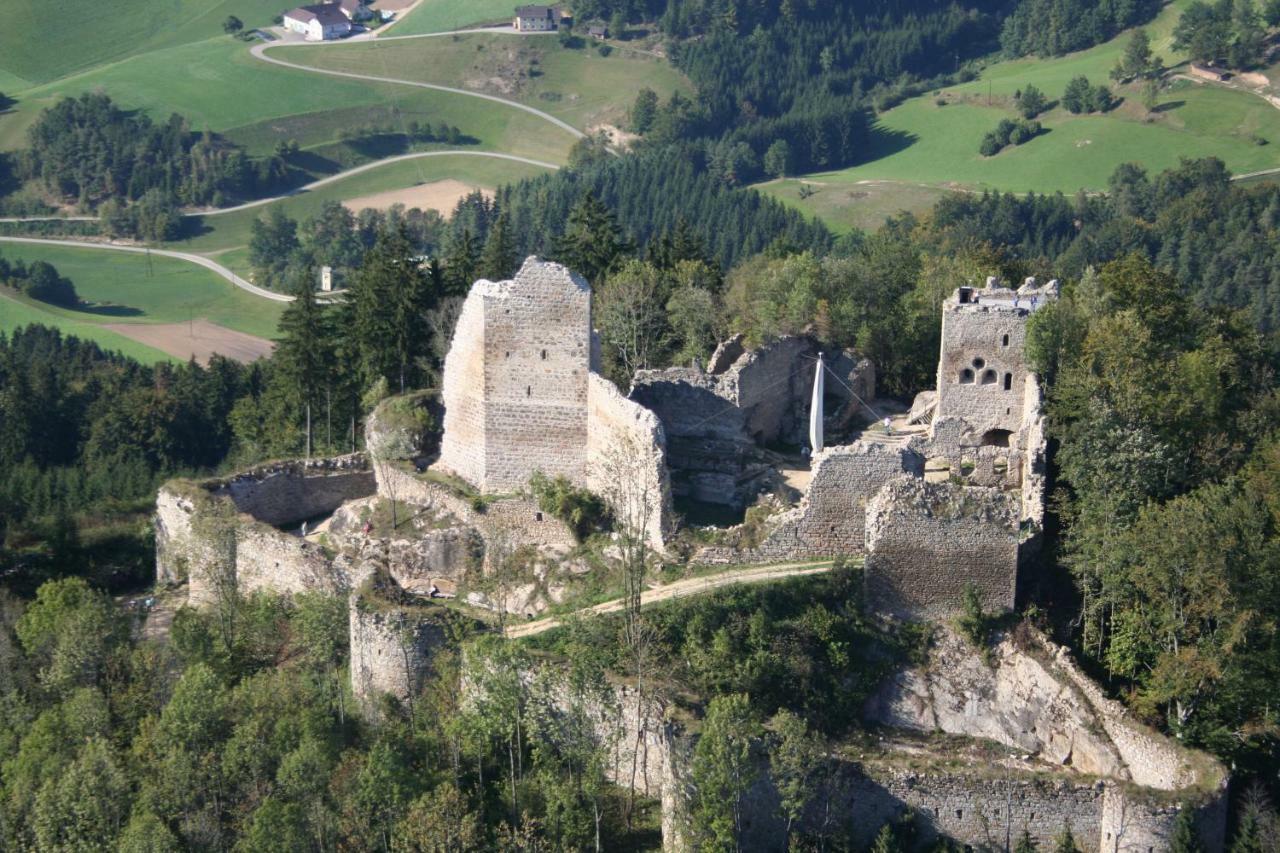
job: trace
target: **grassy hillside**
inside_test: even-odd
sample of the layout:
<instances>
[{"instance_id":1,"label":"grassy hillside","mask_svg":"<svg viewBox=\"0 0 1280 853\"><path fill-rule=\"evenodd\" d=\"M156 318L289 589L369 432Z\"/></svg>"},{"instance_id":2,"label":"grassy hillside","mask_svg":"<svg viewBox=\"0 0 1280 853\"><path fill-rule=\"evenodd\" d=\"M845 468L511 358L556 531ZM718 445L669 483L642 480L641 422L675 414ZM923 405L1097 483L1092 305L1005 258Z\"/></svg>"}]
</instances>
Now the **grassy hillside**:
<instances>
[{"instance_id":1,"label":"grassy hillside","mask_svg":"<svg viewBox=\"0 0 1280 853\"><path fill-rule=\"evenodd\" d=\"M73 281L80 299L92 304L87 310L71 310L25 301L27 320L12 321L7 316L2 323L7 327L36 320L29 319L31 310L41 314L44 322L71 330L103 323L174 323L200 317L226 327L265 338L274 338L283 304L256 297L236 287L206 269L184 261L152 255L149 275L147 258L143 255L87 248L2 243L0 254L10 260L46 260ZM0 315L8 314L13 301L1 305Z\"/></svg>"},{"instance_id":2,"label":"grassy hillside","mask_svg":"<svg viewBox=\"0 0 1280 853\"><path fill-rule=\"evenodd\" d=\"M993 64L978 80L910 100L881 116L867 162L851 168L805 176L818 192L801 200L794 181L764 185L762 189L841 228L856 223L862 214L847 208L861 203L849 194L865 191L878 198L905 184L902 208L916 206L921 187L1053 192L1103 189L1117 165L1138 161L1154 172L1177 164L1182 157L1218 156L1237 174L1280 166L1280 112L1255 95L1175 79L1163 90L1153 111L1147 112L1135 85L1118 91L1125 101L1109 114L1076 116L1058 107L1038 117L1048 132L1021 146L1007 148L992 158L977 153L982 138L1000 119L1014 117L1013 94L1031 84L1056 100L1071 77L1083 74L1096 84L1104 82L1129 37L1127 33L1106 44L1053 60L1024 59ZM1171 29L1186 2L1182 0L1167 7L1147 29L1157 53L1170 65L1185 60L1171 50Z\"/></svg>"},{"instance_id":3,"label":"grassy hillside","mask_svg":"<svg viewBox=\"0 0 1280 853\"><path fill-rule=\"evenodd\" d=\"M4 26L0 28L0 91L7 91L4 73L28 80L32 84L47 82L76 71L161 48L202 40L222 33L222 24L230 14L240 18L249 27L265 25L287 5L269 0L85 0L64 0L54 5L36 0L6 0Z\"/></svg>"},{"instance_id":4,"label":"grassy hillside","mask_svg":"<svg viewBox=\"0 0 1280 853\"><path fill-rule=\"evenodd\" d=\"M38 303L18 297L6 292L0 292L0 332L10 332L17 328L31 324L39 324L60 328L63 333L96 342L105 349L118 351L141 362L176 361L174 358L158 350L133 341L126 337L101 327L91 320L79 320L53 313Z\"/></svg>"},{"instance_id":5,"label":"grassy hillside","mask_svg":"<svg viewBox=\"0 0 1280 853\"><path fill-rule=\"evenodd\" d=\"M648 86L664 97L677 90L691 91L689 82L667 62L637 52L618 50L603 58L592 45L577 49L564 48L554 37L474 34L470 35L398 41L355 43L340 46L291 50L282 54L288 61L341 71L369 73L469 89L527 103L583 129L601 123L623 122L638 89Z\"/></svg>"},{"instance_id":6,"label":"grassy hillside","mask_svg":"<svg viewBox=\"0 0 1280 853\"><path fill-rule=\"evenodd\" d=\"M861 183L825 183L816 178L790 178L758 185L757 189L802 212L818 218L839 234L856 228L866 231L875 231L890 217L904 211L920 214L928 210L949 191L944 187L893 181L869 181Z\"/></svg>"},{"instance_id":7,"label":"grassy hillside","mask_svg":"<svg viewBox=\"0 0 1280 853\"><path fill-rule=\"evenodd\" d=\"M511 0L424 0L401 21L393 26L392 35L405 35L442 32L470 27L476 24L511 20L516 4Z\"/></svg>"},{"instance_id":8,"label":"grassy hillside","mask_svg":"<svg viewBox=\"0 0 1280 853\"><path fill-rule=\"evenodd\" d=\"M515 162L457 155L423 158L387 164L300 195L230 214L203 217L198 225L201 233L174 246L183 250L210 253L247 246L253 221L272 207L280 207L291 217L301 220L317 212L325 200L346 200L378 192L409 187L422 183L451 178L476 187L490 189L541 173L543 168ZM217 255L218 262L240 273L247 272L247 253L237 251Z\"/></svg>"},{"instance_id":9,"label":"grassy hillside","mask_svg":"<svg viewBox=\"0 0 1280 853\"><path fill-rule=\"evenodd\" d=\"M0 151L23 147L25 129L43 109L63 96L101 89L127 107L143 109L161 121L176 110L190 118L194 127L223 133L258 153L268 151L280 139L295 139L305 147L323 146L336 140L339 131L366 122L385 119L394 108L408 121L446 122L479 139L478 150L496 150L552 161L563 161L574 139L569 133L523 111L479 99L397 85L365 83L273 66L252 57L243 43L224 37L154 51L33 89L13 93L20 103L0 118ZM370 73L393 77L379 62Z\"/></svg>"}]
</instances>

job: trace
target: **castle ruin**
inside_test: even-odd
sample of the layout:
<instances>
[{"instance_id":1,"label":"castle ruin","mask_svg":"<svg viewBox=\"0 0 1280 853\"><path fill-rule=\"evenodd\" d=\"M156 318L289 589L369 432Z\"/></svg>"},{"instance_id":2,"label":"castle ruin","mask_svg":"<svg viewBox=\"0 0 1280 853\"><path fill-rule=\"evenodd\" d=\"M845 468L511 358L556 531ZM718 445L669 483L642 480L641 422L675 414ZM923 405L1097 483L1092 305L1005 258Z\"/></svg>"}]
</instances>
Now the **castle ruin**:
<instances>
[{"instance_id":1,"label":"castle ruin","mask_svg":"<svg viewBox=\"0 0 1280 853\"><path fill-rule=\"evenodd\" d=\"M785 338L751 351L737 338L724 342L706 366L640 372L626 395L599 374L589 287L565 267L531 258L509 282L477 281L465 301L445 364L442 393L380 404L365 426L369 455L265 464L232 477L166 483L157 498L157 581L186 584L191 606L211 606L226 592L323 590L349 597L352 690L370 717L387 698L411 703L447 638L436 596L523 618L563 601L558 578L593 570L574 556L578 538L565 522L544 512L528 492L533 473L560 476L599 495L669 558L676 525L671 496L742 507L769 490L783 497L755 535L682 552L694 564L747 564L841 557L862 558L867 606L891 620L945 620L958 612L970 585L989 612L1014 610L1036 554L1044 514L1046 443L1040 386L1024 355L1027 325L1035 311L1057 298L1057 284L961 288L943 304L937 385L906 409L875 398L875 367L853 352L827 352L808 336ZM1004 637L986 658L943 629L927 664L892 676L864 711L867 720L886 727L883 742L938 732L1009 748L993 768L933 755L929 743L907 742L908 768L894 746L854 759L839 756L841 786L831 806L857 826L873 827L911 812L925 831L983 845L1000 826L1046 842L1068 824L1088 849L1153 853L1166 847L1182 801L1191 801L1208 850L1222 849L1226 770L1135 722L1043 636ZM612 726L611 761L630 765L635 743L644 743L643 777L614 776L662 802L664 849L687 850L681 816L689 804L689 763L695 738L621 684L595 718ZM779 849L784 829L773 820L778 794L766 770L750 795L751 849ZM799 461L816 365L831 371L825 431L837 441ZM498 561L520 549L532 555L517 591L471 589ZM391 410L443 404L443 436L420 436Z\"/></svg>"}]
</instances>

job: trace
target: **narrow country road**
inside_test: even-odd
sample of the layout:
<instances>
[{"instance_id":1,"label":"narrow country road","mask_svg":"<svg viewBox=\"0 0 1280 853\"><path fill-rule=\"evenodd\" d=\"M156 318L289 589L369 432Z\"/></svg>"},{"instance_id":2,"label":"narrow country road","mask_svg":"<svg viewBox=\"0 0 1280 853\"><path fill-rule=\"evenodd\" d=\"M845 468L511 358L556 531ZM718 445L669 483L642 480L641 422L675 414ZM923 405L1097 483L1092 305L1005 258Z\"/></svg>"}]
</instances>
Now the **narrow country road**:
<instances>
[{"instance_id":1,"label":"narrow country road","mask_svg":"<svg viewBox=\"0 0 1280 853\"><path fill-rule=\"evenodd\" d=\"M267 51L281 48L318 49L342 44L342 42L271 42L256 44L249 50L254 57L265 62L306 72L373 82L410 86L477 98L500 104L532 114L567 132L576 138L583 138L586 134L564 121L534 107L494 95L459 88L402 79L326 69L290 62L267 55ZM431 38L473 33L494 33L515 32L504 28L488 28L406 36L390 36L384 39L371 38L358 40L374 44L385 41ZM529 37L533 34L517 34L521 37Z\"/></svg>"},{"instance_id":2,"label":"narrow country road","mask_svg":"<svg viewBox=\"0 0 1280 853\"><path fill-rule=\"evenodd\" d=\"M274 292L257 286L236 275L228 269L208 258L196 254L167 250L85 241L38 238L0 236L0 242L17 243L110 250L140 254L150 254L177 259L196 264L213 272L236 286L257 296L279 302L292 302L294 297Z\"/></svg>"},{"instance_id":3,"label":"narrow country road","mask_svg":"<svg viewBox=\"0 0 1280 853\"><path fill-rule=\"evenodd\" d=\"M819 562L792 563L729 571L718 574L683 580L644 591L641 597L642 607L653 603L696 595L726 586L766 582L826 573L832 570L832 561ZM507 627L504 633L508 638L522 638L540 634L560 626L564 617L550 617ZM619 598L577 611L573 615L597 615L618 612L623 610L625 599Z\"/></svg>"},{"instance_id":4,"label":"narrow country road","mask_svg":"<svg viewBox=\"0 0 1280 853\"><path fill-rule=\"evenodd\" d=\"M278 196L255 200L231 207L219 208L202 211L197 210L185 212L183 216L216 216L249 209L299 195L357 174L376 169L393 163L429 157L458 156L481 157L499 159L556 170L561 168L555 164L510 154L461 150L446 150L442 151L418 152L394 156L375 161L320 179Z\"/></svg>"},{"instance_id":5,"label":"narrow country road","mask_svg":"<svg viewBox=\"0 0 1280 853\"><path fill-rule=\"evenodd\" d=\"M500 159L555 170L561 168L557 164L505 153L450 149L438 151L408 153L374 161L317 180L280 195L255 200L230 207L183 211L183 217L205 217L222 215L249 209L304 194L324 186L358 174L398 162L431 157L458 156ZM75 222L80 221L99 221L97 216L68 216L47 215L22 217L0 217L0 223L46 222L57 221Z\"/></svg>"}]
</instances>

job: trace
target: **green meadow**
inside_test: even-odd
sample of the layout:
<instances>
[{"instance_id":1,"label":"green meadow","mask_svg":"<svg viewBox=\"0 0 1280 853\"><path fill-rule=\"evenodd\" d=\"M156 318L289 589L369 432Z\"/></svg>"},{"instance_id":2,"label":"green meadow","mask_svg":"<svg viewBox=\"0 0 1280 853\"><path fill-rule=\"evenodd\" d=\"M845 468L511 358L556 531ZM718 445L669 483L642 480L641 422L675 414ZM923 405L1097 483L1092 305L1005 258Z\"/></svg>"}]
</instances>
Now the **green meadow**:
<instances>
[{"instance_id":1,"label":"green meadow","mask_svg":"<svg viewBox=\"0 0 1280 853\"><path fill-rule=\"evenodd\" d=\"M576 49L565 48L553 37L471 34L446 37L357 43L331 47L289 50L277 53L292 62L339 71L384 75L383 69L397 78L482 91L534 106L583 130L597 124L623 122L639 88L649 87L665 98L676 90L692 91L687 79L667 62L633 51L615 50L605 58L591 45Z\"/></svg>"},{"instance_id":2,"label":"green meadow","mask_svg":"<svg viewBox=\"0 0 1280 853\"><path fill-rule=\"evenodd\" d=\"M137 54L209 38L222 33L222 25L228 16L235 15L248 27L265 26L284 8L263 0L62 0L55 4L33 0L6 0L4 24L0 29L0 91L6 92L60 78L72 73ZM5 81L25 81L25 86Z\"/></svg>"},{"instance_id":3,"label":"green meadow","mask_svg":"<svg viewBox=\"0 0 1280 853\"><path fill-rule=\"evenodd\" d=\"M889 218L904 211L919 214L927 211L948 192L947 188L893 181L870 181L859 184L823 184L815 178L787 178L758 185L757 189L800 211L819 218L834 231L841 234L854 229L873 232Z\"/></svg>"},{"instance_id":4,"label":"green meadow","mask_svg":"<svg viewBox=\"0 0 1280 853\"><path fill-rule=\"evenodd\" d=\"M394 112L411 121L452 124L477 140L476 150L497 150L549 161L563 161L575 138L569 133L519 109L476 98L404 86L338 78L268 64L251 56L246 44L224 36L143 54L28 90L9 93L19 99L16 106L0 117L0 150L12 150L25 145L25 131L42 110L64 96L102 90L125 107L143 110L161 122L175 111L187 116L194 128L216 131L260 154L270 151L278 140L293 139L306 149L336 144L340 131L371 121L383 121ZM381 55L374 54L365 73L395 77L397 69L381 62ZM283 50L274 54L296 62L298 51Z\"/></svg>"},{"instance_id":5,"label":"green meadow","mask_svg":"<svg viewBox=\"0 0 1280 853\"><path fill-rule=\"evenodd\" d=\"M850 168L804 176L817 192L801 200L796 181L765 184L760 189L843 230L876 217L864 199L893 194L891 187L901 187L901 209L917 209L922 188L1068 193L1103 190L1117 165L1137 161L1153 172L1178 165L1181 158L1219 156L1235 174L1280 167L1280 112L1255 94L1173 78L1163 88L1152 111L1144 107L1136 84L1117 89L1122 104L1107 114L1073 115L1057 106L1037 118L1047 131L1024 145L1008 147L991 158L978 154L981 138L1002 119L1016 116L1012 100L1017 91L1033 84L1055 101L1071 78L1083 74L1096 84L1104 83L1130 36L1128 32L1104 45L1052 60L1023 59L992 64L977 80L911 99L881 115L865 162ZM1185 60L1171 50L1171 29L1186 2L1181 0L1166 7L1147 29L1156 51L1170 66Z\"/></svg>"},{"instance_id":6,"label":"green meadow","mask_svg":"<svg viewBox=\"0 0 1280 853\"><path fill-rule=\"evenodd\" d=\"M200 218L195 237L173 244L173 248L210 254L225 266L242 273L247 269L247 254L215 254L222 250L234 250L248 245L253 221L273 207L279 207L289 216L300 221L317 213L325 201L341 201L379 192L412 187L416 185L451 178L479 188L491 189L545 172L541 167L506 160L460 155L445 155L396 162L376 167L360 174L337 180L320 188L274 202L231 213Z\"/></svg>"},{"instance_id":7,"label":"green meadow","mask_svg":"<svg viewBox=\"0 0 1280 853\"><path fill-rule=\"evenodd\" d=\"M47 310L39 303L16 296L9 292L0 292L0 334L31 324L57 327L65 334L96 342L104 349L118 351L145 364L161 361L178 361L172 357L158 350L136 342L124 336L103 328L89 320L79 320Z\"/></svg>"},{"instance_id":8,"label":"green meadow","mask_svg":"<svg viewBox=\"0 0 1280 853\"><path fill-rule=\"evenodd\" d=\"M477 24L503 21L510 22L517 4L511 0L424 0L400 22L396 23L390 31L390 35L406 35L444 32L471 27Z\"/></svg>"},{"instance_id":9,"label":"green meadow","mask_svg":"<svg viewBox=\"0 0 1280 853\"><path fill-rule=\"evenodd\" d=\"M149 263L145 255L100 249L8 243L0 243L0 255L10 260L47 261L73 282L79 296L87 304L84 310L65 309L30 300L8 301L0 305L0 314L7 315L2 325L9 328L27 322L43 322L69 330L106 323L175 323L202 318L231 329L266 338L273 338L284 304L260 298L236 287L210 271L185 261L153 255ZM21 320L14 321L8 317L14 304L22 304L26 309ZM44 319L30 319L33 311ZM113 333L99 329L104 334L119 337Z\"/></svg>"}]
</instances>

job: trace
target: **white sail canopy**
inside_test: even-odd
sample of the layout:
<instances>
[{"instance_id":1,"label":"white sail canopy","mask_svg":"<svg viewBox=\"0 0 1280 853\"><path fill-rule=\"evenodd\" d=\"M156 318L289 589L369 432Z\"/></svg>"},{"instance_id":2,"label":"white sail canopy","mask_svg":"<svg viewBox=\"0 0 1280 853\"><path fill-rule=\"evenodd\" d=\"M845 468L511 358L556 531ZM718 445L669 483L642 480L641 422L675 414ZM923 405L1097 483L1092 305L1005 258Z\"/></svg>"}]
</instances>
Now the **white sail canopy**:
<instances>
[{"instance_id":1,"label":"white sail canopy","mask_svg":"<svg viewBox=\"0 0 1280 853\"><path fill-rule=\"evenodd\" d=\"M814 455L824 448L823 422L824 416L823 406L825 365L820 353L816 365L810 412L809 435L809 442Z\"/></svg>"}]
</instances>

